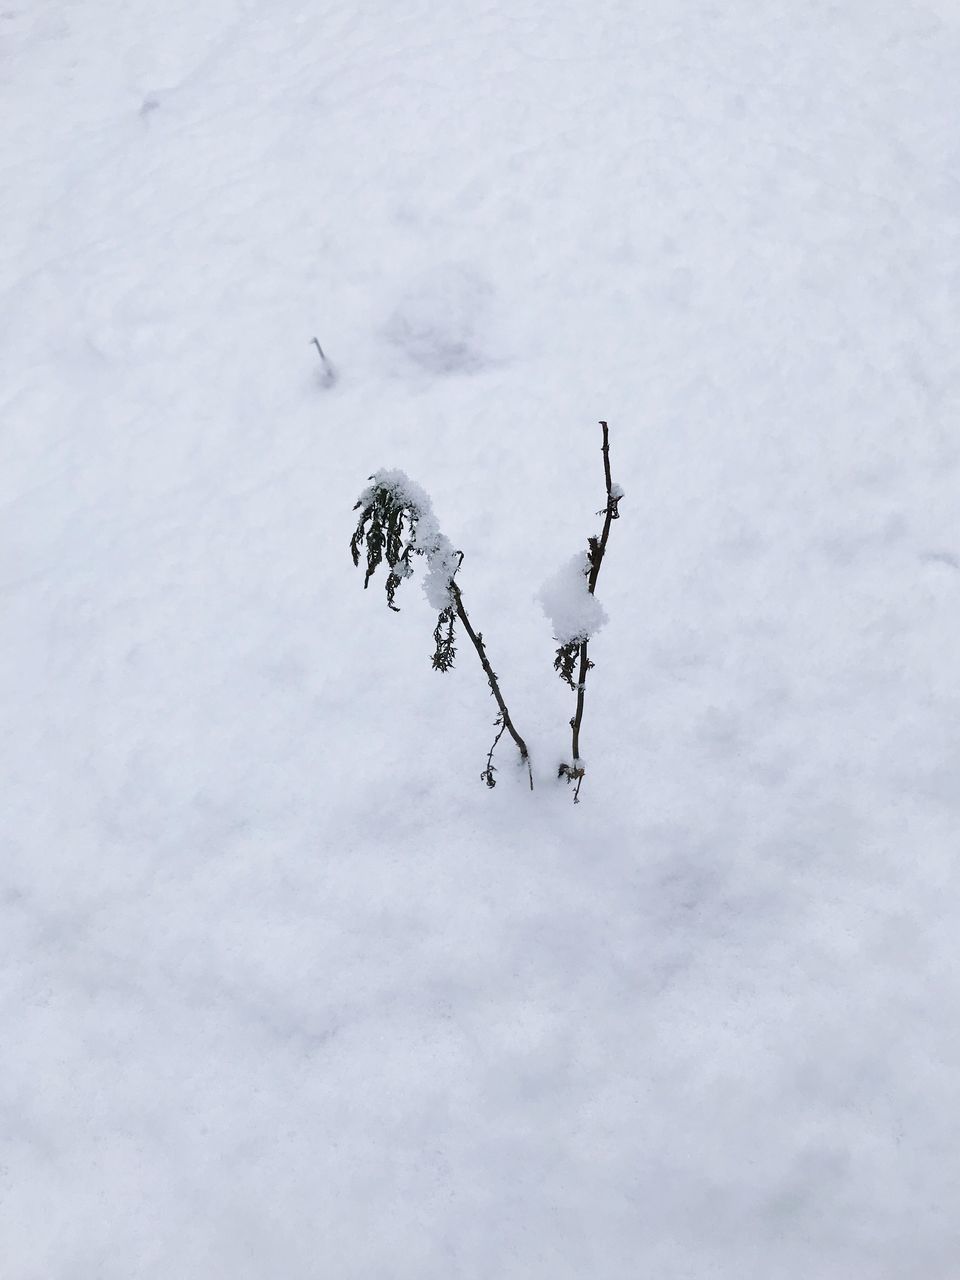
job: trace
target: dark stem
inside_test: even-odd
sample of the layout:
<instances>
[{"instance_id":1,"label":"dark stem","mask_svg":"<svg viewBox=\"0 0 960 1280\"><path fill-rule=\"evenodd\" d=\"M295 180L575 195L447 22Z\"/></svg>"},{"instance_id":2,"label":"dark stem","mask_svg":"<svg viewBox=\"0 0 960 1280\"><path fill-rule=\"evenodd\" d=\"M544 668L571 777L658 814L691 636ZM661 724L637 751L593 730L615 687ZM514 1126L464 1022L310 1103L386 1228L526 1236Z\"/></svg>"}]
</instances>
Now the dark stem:
<instances>
[{"instance_id":1,"label":"dark stem","mask_svg":"<svg viewBox=\"0 0 960 1280\"><path fill-rule=\"evenodd\" d=\"M321 385L325 388L330 388L337 382L337 373L327 356L318 339L315 337L311 340L311 344L316 347L321 364L322 371L321 378Z\"/></svg>"},{"instance_id":2,"label":"dark stem","mask_svg":"<svg viewBox=\"0 0 960 1280\"><path fill-rule=\"evenodd\" d=\"M501 718L499 716L496 722L500 727L492 745L488 753L486 768L481 772L481 778L491 790L495 785L494 775L496 770L492 762L495 749L506 728Z\"/></svg>"},{"instance_id":3,"label":"dark stem","mask_svg":"<svg viewBox=\"0 0 960 1280\"><path fill-rule=\"evenodd\" d=\"M519 751L522 760L526 762L531 790L533 790L533 781L528 749L524 741L515 728L504 700L495 674L487 658L482 636L474 631L464 607L461 592L456 582L451 579L450 588L454 601L457 615L477 652L494 697L497 703L504 727L513 739Z\"/></svg>"},{"instance_id":4,"label":"dark stem","mask_svg":"<svg viewBox=\"0 0 960 1280\"><path fill-rule=\"evenodd\" d=\"M572 753L575 768L580 757L579 748L579 739L584 707L585 684L587 673L589 669L587 652L589 643L585 640L581 642L579 652L580 662L577 687L577 701L575 714L571 721L572 731Z\"/></svg>"},{"instance_id":5,"label":"dark stem","mask_svg":"<svg viewBox=\"0 0 960 1280\"><path fill-rule=\"evenodd\" d=\"M590 537L589 542L589 556L591 568L588 580L588 592L594 594L600 568L606 549L612 521L619 517L618 505L620 498L614 497L609 456L609 434L607 421L600 421L603 435L602 448L606 493L607 498L604 523L600 538ZM574 803L578 803L578 797L583 775L580 763L580 733L584 708L586 678L591 665L588 660L588 641L584 639L579 646L579 667L576 712L571 722L572 732L572 770L580 770L574 795Z\"/></svg>"}]
</instances>

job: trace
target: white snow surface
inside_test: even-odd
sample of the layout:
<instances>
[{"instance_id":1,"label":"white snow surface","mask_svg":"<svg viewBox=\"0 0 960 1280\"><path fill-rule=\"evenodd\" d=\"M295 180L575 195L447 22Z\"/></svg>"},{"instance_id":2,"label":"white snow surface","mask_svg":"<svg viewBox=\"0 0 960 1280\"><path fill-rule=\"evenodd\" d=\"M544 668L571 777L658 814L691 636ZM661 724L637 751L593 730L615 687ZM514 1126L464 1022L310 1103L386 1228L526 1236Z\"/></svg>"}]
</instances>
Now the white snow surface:
<instances>
[{"instance_id":1,"label":"white snow surface","mask_svg":"<svg viewBox=\"0 0 960 1280\"><path fill-rule=\"evenodd\" d=\"M7 0L0 13L0 724L0 1272L5 1280L711 1280L955 1280L960 1273L960 79L960 15L954 0L496 1L483 5ZM535 792L504 736L495 791L480 783L496 710L469 643L447 676L430 671L434 613L414 595L393 615L350 562L351 506L366 477L393 459L426 487L464 564L456 578L533 760ZM573 696L556 677L536 587L602 523L601 418L609 420L613 469L630 495L611 531L600 587L611 619L594 644L581 743L590 765L576 809L556 767L569 753Z\"/></svg>"},{"instance_id":2,"label":"white snow surface","mask_svg":"<svg viewBox=\"0 0 960 1280\"><path fill-rule=\"evenodd\" d=\"M608 620L606 613L597 597L589 591L590 562L586 552L580 552L566 562L541 588L538 598L551 624L553 637L562 645L591 638Z\"/></svg>"}]
</instances>

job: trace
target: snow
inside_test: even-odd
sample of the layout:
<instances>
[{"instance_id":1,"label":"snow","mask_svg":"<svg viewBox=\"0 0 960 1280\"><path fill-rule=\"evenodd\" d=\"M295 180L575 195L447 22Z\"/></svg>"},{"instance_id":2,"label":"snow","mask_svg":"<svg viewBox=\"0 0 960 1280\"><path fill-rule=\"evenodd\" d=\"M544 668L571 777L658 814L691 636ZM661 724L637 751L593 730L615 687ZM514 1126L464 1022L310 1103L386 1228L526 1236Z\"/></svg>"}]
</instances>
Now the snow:
<instances>
[{"instance_id":1,"label":"snow","mask_svg":"<svg viewBox=\"0 0 960 1280\"><path fill-rule=\"evenodd\" d=\"M538 598L551 624L553 636L560 645L591 639L609 619L596 596L590 593L588 582L590 565L587 553L581 552L566 562L541 588Z\"/></svg>"},{"instance_id":2,"label":"snow","mask_svg":"<svg viewBox=\"0 0 960 1280\"><path fill-rule=\"evenodd\" d=\"M951 0L787 4L782 0L364 5L7 0L0 15L0 655L0 1272L11 1280L581 1280L905 1280L955 1280L960 1271L960 679L960 149L960 19ZM394 615L351 564L352 501L375 469L395 462L427 489L463 565L456 579L532 757L535 791L502 738L494 792L481 783L496 708L469 644L450 675L430 670L433 610L413 592ZM612 471L630 494L611 532L599 586L610 620L592 643L581 747L590 764L576 808L556 766L569 750L573 696L558 678L536 588L598 526L605 499L599 419L609 420ZM326 386L314 336L338 377Z\"/></svg>"}]
</instances>

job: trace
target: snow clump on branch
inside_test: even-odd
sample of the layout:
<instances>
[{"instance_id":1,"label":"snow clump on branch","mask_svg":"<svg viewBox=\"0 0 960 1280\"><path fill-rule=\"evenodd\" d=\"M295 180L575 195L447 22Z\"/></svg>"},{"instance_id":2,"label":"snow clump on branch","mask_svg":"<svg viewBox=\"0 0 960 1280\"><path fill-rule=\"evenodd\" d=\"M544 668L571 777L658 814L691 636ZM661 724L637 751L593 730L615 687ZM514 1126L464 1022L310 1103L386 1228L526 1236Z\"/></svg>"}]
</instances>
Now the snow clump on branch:
<instances>
[{"instance_id":1,"label":"snow clump on branch","mask_svg":"<svg viewBox=\"0 0 960 1280\"><path fill-rule=\"evenodd\" d=\"M571 557L540 590L538 598L552 626L555 639L562 646L590 639L609 620L603 606L589 590L590 561L586 551Z\"/></svg>"},{"instance_id":2,"label":"snow clump on branch","mask_svg":"<svg viewBox=\"0 0 960 1280\"><path fill-rule=\"evenodd\" d=\"M440 530L430 497L422 487L399 469L377 471L371 478L371 483L362 493L357 505L367 507L378 490L390 491L397 507L406 508L414 521L409 537L413 550L427 560L427 570L423 584L424 593L431 607L441 612L455 606L450 586L460 563L460 555L449 540ZM404 577L412 576L412 566L407 562L399 562L394 572Z\"/></svg>"}]
</instances>

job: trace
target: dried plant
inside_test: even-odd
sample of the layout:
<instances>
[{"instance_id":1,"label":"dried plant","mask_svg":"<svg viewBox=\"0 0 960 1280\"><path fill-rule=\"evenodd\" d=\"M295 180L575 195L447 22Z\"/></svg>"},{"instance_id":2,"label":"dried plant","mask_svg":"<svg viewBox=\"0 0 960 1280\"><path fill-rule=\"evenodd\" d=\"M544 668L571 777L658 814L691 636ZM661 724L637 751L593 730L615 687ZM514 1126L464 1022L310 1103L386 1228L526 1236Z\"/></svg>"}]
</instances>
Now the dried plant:
<instances>
[{"instance_id":1,"label":"dried plant","mask_svg":"<svg viewBox=\"0 0 960 1280\"><path fill-rule=\"evenodd\" d=\"M455 619L460 622L477 653L499 711L494 725L499 729L480 777L491 788L496 785L493 753L505 730L510 734L527 769L531 790L534 784L528 749L514 726L496 675L487 657L482 634L475 631L464 606L461 589L455 579L463 561L463 553L455 549L445 535L441 534L427 494L401 471L377 472L353 508L361 512L349 546L355 566L359 566L363 550L366 560L364 588L385 560L388 571L385 583L388 607L398 613L395 601L398 588L413 572L413 556L423 556L428 564L424 587L428 600L439 612L433 635L434 649L431 659L433 668L444 674L453 668L456 654Z\"/></svg>"},{"instance_id":2,"label":"dried plant","mask_svg":"<svg viewBox=\"0 0 960 1280\"><path fill-rule=\"evenodd\" d=\"M564 635L556 651L554 668L560 676L577 694L576 711L570 722L572 733L571 760L562 762L559 767L558 776L575 783L574 803L579 803L579 794L585 772L585 765L580 754L580 734L583 716L587 674L595 666L588 656L588 646L591 633L589 627L583 627L578 634ZM606 549L612 522L619 518L619 504L623 496L623 490L612 481L609 454L609 430L607 421L601 421L602 435L602 451L606 492L606 505L598 514L605 516L600 536L590 536L582 570L586 583L586 592L591 598L595 596L595 588ZM597 614L594 609L596 617L603 619L602 610Z\"/></svg>"},{"instance_id":3,"label":"dried plant","mask_svg":"<svg viewBox=\"0 0 960 1280\"><path fill-rule=\"evenodd\" d=\"M504 733L508 733L515 743L533 789L533 776L528 749L512 720L480 632L474 630L465 608L457 577L464 557L440 530L426 492L400 471L377 471L355 505L360 514L349 547L356 567L365 559L364 584L365 589L382 563L386 565L385 589L388 607L398 613L397 594L404 581L413 574L414 556L426 560L425 595L437 612L431 660L434 669L444 674L453 668L457 653L456 623L461 625L476 652L499 710L494 723L497 732L480 775L489 788L496 786L494 752ZM613 483L610 469L608 423L602 420L602 448L606 493L602 533L588 538L586 552L577 554L540 596L553 623L557 646L553 668L577 695L576 710L569 723L572 731L571 759L560 764L558 776L575 783L574 800L577 804L586 767L579 751L587 674L594 667L588 656L589 640L606 617L594 594L613 519L618 519L622 490Z\"/></svg>"}]
</instances>

